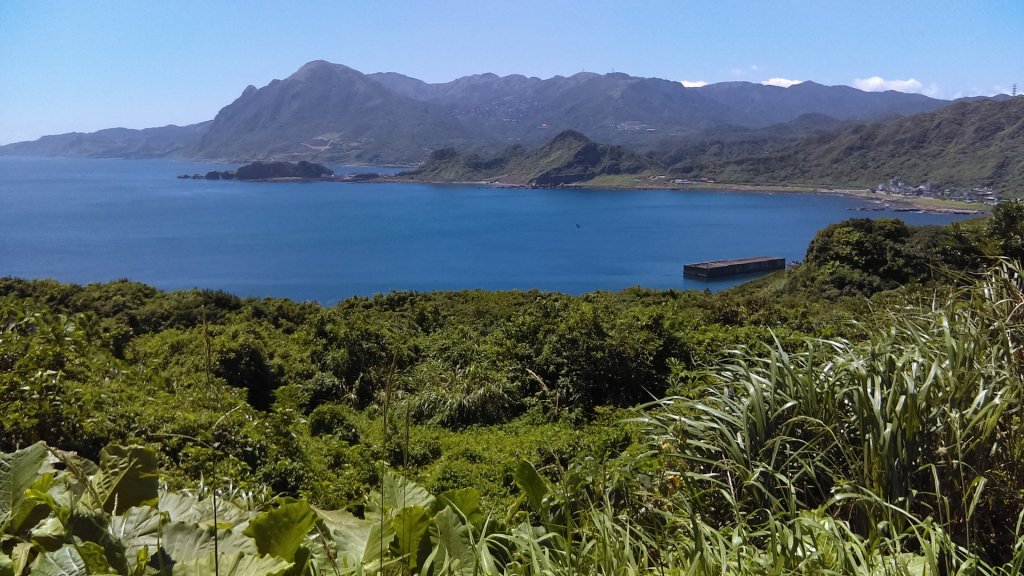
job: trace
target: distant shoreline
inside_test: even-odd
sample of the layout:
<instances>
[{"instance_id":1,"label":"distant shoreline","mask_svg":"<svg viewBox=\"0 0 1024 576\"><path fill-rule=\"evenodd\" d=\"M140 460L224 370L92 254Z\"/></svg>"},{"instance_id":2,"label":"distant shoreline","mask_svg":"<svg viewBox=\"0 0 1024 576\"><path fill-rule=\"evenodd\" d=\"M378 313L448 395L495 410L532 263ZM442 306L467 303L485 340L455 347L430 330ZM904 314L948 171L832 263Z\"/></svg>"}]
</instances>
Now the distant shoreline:
<instances>
[{"instance_id":1,"label":"distant shoreline","mask_svg":"<svg viewBox=\"0 0 1024 576\"><path fill-rule=\"evenodd\" d=\"M864 189L758 184L737 184L695 181L673 182L664 178L640 180L637 176L627 181L628 176L601 177L576 184L567 184L551 187L557 188L629 190L699 190L703 191L801 194L821 194L850 197L875 205L852 210L868 212L877 211L913 212L960 215L980 215L988 212L988 207L978 207L964 202L919 196L896 195ZM297 175L291 162L255 162L238 168L238 174L232 171L211 171L206 174L178 175L178 179L235 180L254 182L309 182L426 184L437 185L465 185L504 188L535 188L528 184L507 183L496 180L465 181L449 182L418 179L413 176L367 172L338 175L324 165L301 162L297 165L310 175ZM240 173L247 168L255 168L259 177L245 177ZM319 172L320 177L312 176Z\"/></svg>"},{"instance_id":2,"label":"distant shoreline","mask_svg":"<svg viewBox=\"0 0 1024 576\"><path fill-rule=\"evenodd\" d=\"M682 185L673 185L670 189L690 189L757 192L764 193L796 193L834 195L854 198L878 205L878 211L886 210L943 214L980 215L989 212L988 208L977 207L963 202L919 196L894 195L882 192L871 192L864 189L809 187L778 185L733 184L719 183L693 183ZM861 211L874 211L868 208Z\"/></svg>"},{"instance_id":3,"label":"distant shoreline","mask_svg":"<svg viewBox=\"0 0 1024 576\"><path fill-rule=\"evenodd\" d=\"M981 215L989 212L989 207L981 207L954 200L948 200L926 197L894 195L882 192L872 192L861 189L815 187L805 186L742 184L693 182L684 184L646 185L631 186L618 184L586 183L565 185L564 188L589 189L638 190L699 190L704 191L803 194L819 194L852 197L878 206L877 211L888 210L899 212L914 212L940 214L969 215ZM437 182L389 176L373 180L382 183L410 183L464 185L470 185L501 188L531 188L527 185L487 181ZM858 211L870 212L877 210L871 208L865 208Z\"/></svg>"}]
</instances>

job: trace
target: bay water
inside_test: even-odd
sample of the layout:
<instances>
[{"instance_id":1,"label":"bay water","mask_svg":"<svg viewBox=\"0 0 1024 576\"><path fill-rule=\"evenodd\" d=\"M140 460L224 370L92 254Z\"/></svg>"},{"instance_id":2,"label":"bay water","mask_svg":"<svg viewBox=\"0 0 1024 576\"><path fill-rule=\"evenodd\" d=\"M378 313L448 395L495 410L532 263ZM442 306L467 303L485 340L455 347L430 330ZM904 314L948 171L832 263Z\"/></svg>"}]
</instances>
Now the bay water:
<instances>
[{"instance_id":1,"label":"bay water","mask_svg":"<svg viewBox=\"0 0 1024 576\"><path fill-rule=\"evenodd\" d=\"M825 225L854 217L899 217L913 224L940 224L964 218L950 215L856 211L865 201L832 195L706 191L495 188L490 186L351 183L253 183L180 179L175 176L230 168L223 165L159 160L0 157L0 275L88 283L126 278L169 290L194 288L220 289L244 296L272 296L332 303L350 296L399 291L541 289L575 294L637 286L661 289L722 289L745 279L703 282L681 276L684 263L764 255L802 261L809 241ZM339 174L367 169L334 166Z\"/></svg>"}]
</instances>

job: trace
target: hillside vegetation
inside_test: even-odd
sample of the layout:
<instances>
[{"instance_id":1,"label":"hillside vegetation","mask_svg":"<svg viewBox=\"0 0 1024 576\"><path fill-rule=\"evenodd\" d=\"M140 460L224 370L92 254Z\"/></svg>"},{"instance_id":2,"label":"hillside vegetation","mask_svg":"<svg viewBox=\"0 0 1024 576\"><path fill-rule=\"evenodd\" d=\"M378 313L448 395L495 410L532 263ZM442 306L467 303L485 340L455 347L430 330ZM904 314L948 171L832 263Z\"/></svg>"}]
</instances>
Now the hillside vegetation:
<instances>
[{"instance_id":1,"label":"hillside vegetation","mask_svg":"<svg viewBox=\"0 0 1024 576\"><path fill-rule=\"evenodd\" d=\"M1024 189L1024 97L999 100L979 100L957 103L936 112L866 124L836 125L825 122L809 137L806 130L791 130L784 126L754 130L723 131L668 154L638 154L622 147L597 144L576 131L564 131L544 146L529 151L517 145L492 158L461 154L451 148L435 151L422 167L405 175L414 179L435 182L491 181L511 184L547 186L606 182L600 176L645 176L662 175L669 179L691 180L708 179L723 183L764 184L871 188L898 177L913 187L927 182L945 189L995 188L1003 198L1019 197ZM812 117L800 121L814 123Z\"/></svg>"},{"instance_id":2,"label":"hillside vegetation","mask_svg":"<svg viewBox=\"0 0 1024 576\"><path fill-rule=\"evenodd\" d=\"M957 103L934 112L871 123L845 126L833 132L824 132L793 141L777 141L757 150L712 141L686 148L667 158L671 173L686 177L701 175L729 182L774 183L873 187L894 177L901 178L913 186L926 182L957 187L992 186L1016 196L1024 189L1024 97L1002 100L980 100Z\"/></svg>"},{"instance_id":3,"label":"hillside vegetation","mask_svg":"<svg viewBox=\"0 0 1024 576\"><path fill-rule=\"evenodd\" d=\"M1024 206L1000 205L990 219L947 227L912 228L894 220L853 220L828 227L813 240L804 265L724 293L631 290L574 297L540 292L401 293L347 300L332 308L275 299L243 299L215 291L165 292L127 281L85 286L12 279L0 280L0 452L0 574L211 574L314 574L379 573L464 574L688 573L707 574L1017 574L1024 565L1024 441L1020 435L1022 271L1010 260L1024 257Z\"/></svg>"},{"instance_id":4,"label":"hillside vegetation","mask_svg":"<svg viewBox=\"0 0 1024 576\"><path fill-rule=\"evenodd\" d=\"M569 130L560 134L543 147L528 151L519 146L510 147L496 157L485 159L477 155L462 155L452 148L435 151L423 166L413 171L402 173L402 177L430 182L474 182L485 181L517 185L550 186L583 183L602 175L641 174L651 170L651 161L621 147L597 144L578 132Z\"/></svg>"}]
</instances>

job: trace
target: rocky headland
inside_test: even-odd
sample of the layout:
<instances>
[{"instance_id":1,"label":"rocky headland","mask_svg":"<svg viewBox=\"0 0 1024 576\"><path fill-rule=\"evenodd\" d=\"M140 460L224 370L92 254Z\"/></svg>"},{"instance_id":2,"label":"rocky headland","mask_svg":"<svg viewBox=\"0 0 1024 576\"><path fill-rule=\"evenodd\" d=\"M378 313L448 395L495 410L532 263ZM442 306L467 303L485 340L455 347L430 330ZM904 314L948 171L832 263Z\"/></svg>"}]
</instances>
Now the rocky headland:
<instances>
[{"instance_id":1,"label":"rocky headland","mask_svg":"<svg viewBox=\"0 0 1024 576\"><path fill-rule=\"evenodd\" d=\"M335 172L323 165L304 161L293 162L283 161L257 161L242 166L233 171L210 171L205 174L181 175L177 178L184 179L228 180L253 181L269 181L320 180L326 178L334 178Z\"/></svg>"}]
</instances>

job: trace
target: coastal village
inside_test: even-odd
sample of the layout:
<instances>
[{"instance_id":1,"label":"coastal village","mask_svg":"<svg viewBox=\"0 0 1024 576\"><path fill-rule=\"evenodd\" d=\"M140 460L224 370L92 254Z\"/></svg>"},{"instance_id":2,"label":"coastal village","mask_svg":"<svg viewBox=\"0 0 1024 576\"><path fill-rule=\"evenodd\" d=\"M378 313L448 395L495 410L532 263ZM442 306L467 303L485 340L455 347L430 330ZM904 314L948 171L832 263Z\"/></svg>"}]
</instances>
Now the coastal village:
<instances>
[{"instance_id":1,"label":"coastal village","mask_svg":"<svg viewBox=\"0 0 1024 576\"><path fill-rule=\"evenodd\" d=\"M969 189L953 186L944 187L927 181L917 186L912 186L899 177L893 177L886 181L879 183L873 192L893 195L927 197L961 201L967 203L980 203L988 205L997 205L1003 201L998 192L988 186L973 186Z\"/></svg>"},{"instance_id":2,"label":"coastal village","mask_svg":"<svg viewBox=\"0 0 1024 576\"><path fill-rule=\"evenodd\" d=\"M868 193L890 196L897 196L907 198L919 197L958 201L970 204L975 203L994 206L1006 201L996 190L989 186L978 185L968 188L957 186L944 186L928 181L916 186L909 184L900 177L893 177L880 183L874 188L866 189ZM686 186L704 184L719 184L714 178L704 177L698 177L690 179L672 178L666 175L652 175L644 177L633 177L633 182L638 185L649 185L662 186L679 185Z\"/></svg>"}]
</instances>

